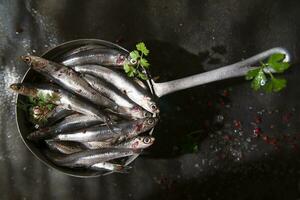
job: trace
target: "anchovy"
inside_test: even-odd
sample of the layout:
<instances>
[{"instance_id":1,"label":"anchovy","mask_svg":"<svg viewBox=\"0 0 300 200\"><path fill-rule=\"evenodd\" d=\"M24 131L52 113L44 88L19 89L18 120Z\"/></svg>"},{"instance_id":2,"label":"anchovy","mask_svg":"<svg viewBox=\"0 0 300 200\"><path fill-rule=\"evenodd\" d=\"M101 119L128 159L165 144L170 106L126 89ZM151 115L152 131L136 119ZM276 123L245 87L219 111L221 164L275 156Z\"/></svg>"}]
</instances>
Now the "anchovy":
<instances>
[{"instance_id":1,"label":"anchovy","mask_svg":"<svg viewBox=\"0 0 300 200\"><path fill-rule=\"evenodd\" d=\"M129 139L129 141L126 141L119 144L113 145L111 143L107 142L103 142L95 141L83 143L83 144L86 148L93 149L104 148L108 147L119 148L126 148L137 149L141 148L142 149L146 148L150 146L154 143L155 139L154 137L146 136L139 136L132 139Z\"/></svg>"},{"instance_id":2,"label":"anchovy","mask_svg":"<svg viewBox=\"0 0 300 200\"><path fill-rule=\"evenodd\" d=\"M66 155L65 154L61 155L59 155L46 151L46 156L54 163L60 166L71 167L71 168L76 167L89 167L95 164L105 162L119 158L130 156L132 155L141 153L141 149L126 149L108 148L104 148L102 149L92 150L88 150L75 153Z\"/></svg>"},{"instance_id":3,"label":"anchovy","mask_svg":"<svg viewBox=\"0 0 300 200\"><path fill-rule=\"evenodd\" d=\"M75 114L75 111L69 110L66 109L61 106L56 106L55 108L48 113L47 114L45 117L46 122L43 126L43 127L47 126L51 126L52 125L58 121L64 118L73 114Z\"/></svg>"},{"instance_id":4,"label":"anchovy","mask_svg":"<svg viewBox=\"0 0 300 200\"><path fill-rule=\"evenodd\" d=\"M66 52L60 56L59 60L62 61L66 60L69 57L73 55L76 55L78 53L94 49L101 48L107 48L107 46L102 46L93 44L90 44L86 45L78 47Z\"/></svg>"},{"instance_id":5,"label":"anchovy","mask_svg":"<svg viewBox=\"0 0 300 200\"><path fill-rule=\"evenodd\" d=\"M159 113L159 110L152 98L150 94L144 89L142 88L136 83L127 77L120 73L111 69L97 65L83 65L79 66L80 65L72 67L74 70L81 73L85 73L93 75L98 77L109 83L114 85L115 86L122 92L128 96L134 102L142 107L146 110L152 113Z\"/></svg>"},{"instance_id":6,"label":"anchovy","mask_svg":"<svg viewBox=\"0 0 300 200\"><path fill-rule=\"evenodd\" d=\"M67 142L59 141L45 140L46 143L50 149L64 154L70 154L82 151L88 149L85 146L80 143L74 142Z\"/></svg>"},{"instance_id":7,"label":"anchovy","mask_svg":"<svg viewBox=\"0 0 300 200\"><path fill-rule=\"evenodd\" d=\"M97 106L89 102L88 102L84 99L66 91L62 89L58 89L58 88L47 85L39 85L24 83L15 83L10 86L11 89L16 92L22 95L39 98L40 96L47 97L48 97L49 102L54 104L59 105L68 110L72 110L86 115L92 116L106 123L110 122L111 119L110 119L108 115L97 108Z\"/></svg>"},{"instance_id":8,"label":"anchovy","mask_svg":"<svg viewBox=\"0 0 300 200\"><path fill-rule=\"evenodd\" d=\"M116 88L111 84L105 82L98 78L88 74L84 74L83 77L90 85L98 91L102 93L102 94L110 99L120 106L124 108L124 113L121 113L133 119L140 118L150 117L152 115L151 114L135 103L124 94L122 93Z\"/></svg>"},{"instance_id":9,"label":"anchovy","mask_svg":"<svg viewBox=\"0 0 300 200\"><path fill-rule=\"evenodd\" d=\"M79 74L72 69L68 67L48 60L35 56L22 56L22 58L31 68L40 73L51 79L58 84L82 97L87 99L96 104L113 110L117 112L123 112L122 108L90 86L85 80L81 78Z\"/></svg>"},{"instance_id":10,"label":"anchovy","mask_svg":"<svg viewBox=\"0 0 300 200\"><path fill-rule=\"evenodd\" d=\"M53 140L62 141L75 141L80 142L103 141L108 141L113 143L115 140L118 141L132 138L145 131L149 130L156 124L157 120L156 118L144 118L146 119L141 119L133 121L120 123L117 125L113 125L112 124L111 129L107 127L103 126L96 126L76 131L63 134L60 134L53 138Z\"/></svg>"},{"instance_id":11,"label":"anchovy","mask_svg":"<svg viewBox=\"0 0 300 200\"><path fill-rule=\"evenodd\" d=\"M119 173L127 173L131 168L132 167L118 164L116 164L108 162L103 162L101 163L97 163L89 167L91 169L99 171L97 170L104 170L102 169L106 170Z\"/></svg>"},{"instance_id":12,"label":"anchovy","mask_svg":"<svg viewBox=\"0 0 300 200\"><path fill-rule=\"evenodd\" d=\"M102 121L97 118L92 117L78 114L74 114L72 115L67 117L62 121L59 123L49 127L42 128L29 134L26 139L34 140L45 139L50 138L59 134L73 131L81 129L90 127L94 125L98 125L102 123Z\"/></svg>"},{"instance_id":13,"label":"anchovy","mask_svg":"<svg viewBox=\"0 0 300 200\"><path fill-rule=\"evenodd\" d=\"M104 47L96 48L89 48L89 46L87 50L86 47L83 52L81 48L79 53L77 50L77 53L66 57L63 57L63 61L61 61L62 64L68 66L80 65L85 64L97 64L107 66L122 66L127 62L128 58L128 53L124 51L108 48L102 48Z\"/></svg>"}]
</instances>

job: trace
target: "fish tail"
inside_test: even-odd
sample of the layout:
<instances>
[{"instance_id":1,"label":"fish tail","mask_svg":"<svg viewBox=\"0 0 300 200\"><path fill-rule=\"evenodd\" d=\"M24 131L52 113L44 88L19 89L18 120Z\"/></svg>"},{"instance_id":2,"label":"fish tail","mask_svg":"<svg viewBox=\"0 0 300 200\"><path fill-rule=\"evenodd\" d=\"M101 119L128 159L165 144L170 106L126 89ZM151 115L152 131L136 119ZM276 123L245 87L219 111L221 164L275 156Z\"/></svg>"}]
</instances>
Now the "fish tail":
<instances>
[{"instance_id":1,"label":"fish tail","mask_svg":"<svg viewBox=\"0 0 300 200\"><path fill-rule=\"evenodd\" d=\"M113 172L120 173L129 173L129 171L130 171L132 167L128 166L120 165L116 165L114 168Z\"/></svg>"}]
</instances>

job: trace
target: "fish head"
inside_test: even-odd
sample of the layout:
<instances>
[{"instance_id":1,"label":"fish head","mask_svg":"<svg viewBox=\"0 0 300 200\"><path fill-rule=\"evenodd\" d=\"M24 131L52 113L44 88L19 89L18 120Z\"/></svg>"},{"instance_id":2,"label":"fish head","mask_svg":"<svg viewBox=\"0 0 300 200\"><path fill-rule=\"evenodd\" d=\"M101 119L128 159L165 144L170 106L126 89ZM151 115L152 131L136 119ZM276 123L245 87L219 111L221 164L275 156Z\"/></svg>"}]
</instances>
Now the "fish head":
<instances>
[{"instance_id":1,"label":"fish head","mask_svg":"<svg viewBox=\"0 0 300 200\"><path fill-rule=\"evenodd\" d=\"M151 98L147 97L145 99L145 104L143 105L146 105L145 109L146 109L150 112L156 114L158 114L160 111L157 105Z\"/></svg>"},{"instance_id":2,"label":"fish head","mask_svg":"<svg viewBox=\"0 0 300 200\"><path fill-rule=\"evenodd\" d=\"M21 56L21 58L26 64L34 69L38 69L43 68L48 64L48 61L40 57L36 56L28 55L23 55L25 56Z\"/></svg>"},{"instance_id":3,"label":"fish head","mask_svg":"<svg viewBox=\"0 0 300 200\"><path fill-rule=\"evenodd\" d=\"M139 106L135 106L134 108L130 110L130 113L133 118L137 119L141 119L149 117L152 117L152 114L149 112L145 110L141 107Z\"/></svg>"},{"instance_id":4,"label":"fish head","mask_svg":"<svg viewBox=\"0 0 300 200\"><path fill-rule=\"evenodd\" d=\"M117 55L116 64L119 65L124 65L127 60L127 56L125 55L120 53L120 54Z\"/></svg>"},{"instance_id":5,"label":"fish head","mask_svg":"<svg viewBox=\"0 0 300 200\"><path fill-rule=\"evenodd\" d=\"M137 149L142 149L146 148L150 146L154 143L155 139L154 137L146 136L139 136L141 137L137 137L132 140L132 145L131 143L130 148Z\"/></svg>"},{"instance_id":6,"label":"fish head","mask_svg":"<svg viewBox=\"0 0 300 200\"><path fill-rule=\"evenodd\" d=\"M23 84L21 83L13 83L15 84L11 84L10 87L13 91L19 94L29 96L27 95L34 96L37 94L37 90L33 88L27 87Z\"/></svg>"},{"instance_id":7,"label":"fish head","mask_svg":"<svg viewBox=\"0 0 300 200\"><path fill-rule=\"evenodd\" d=\"M10 85L10 89L11 89L16 92L20 93L24 88L22 84L20 83L14 83Z\"/></svg>"},{"instance_id":8,"label":"fish head","mask_svg":"<svg viewBox=\"0 0 300 200\"><path fill-rule=\"evenodd\" d=\"M138 127L139 130L138 131L144 132L149 130L154 127L157 123L158 122L158 118L156 117L149 117L144 119L143 118L141 126Z\"/></svg>"}]
</instances>

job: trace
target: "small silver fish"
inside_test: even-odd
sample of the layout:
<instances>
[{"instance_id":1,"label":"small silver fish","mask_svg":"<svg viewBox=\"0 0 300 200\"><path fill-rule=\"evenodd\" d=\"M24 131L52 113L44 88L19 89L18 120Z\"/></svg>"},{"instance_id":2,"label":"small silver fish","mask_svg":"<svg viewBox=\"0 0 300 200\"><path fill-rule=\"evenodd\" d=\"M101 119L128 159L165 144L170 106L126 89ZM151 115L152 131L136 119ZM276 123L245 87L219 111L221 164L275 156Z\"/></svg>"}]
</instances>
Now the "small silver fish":
<instances>
[{"instance_id":1,"label":"small silver fish","mask_svg":"<svg viewBox=\"0 0 300 200\"><path fill-rule=\"evenodd\" d=\"M70 154L86 150L88 149L83 145L81 143L73 142L54 141L50 140L45 140L46 143L51 150L59 152L65 154Z\"/></svg>"},{"instance_id":2,"label":"small silver fish","mask_svg":"<svg viewBox=\"0 0 300 200\"><path fill-rule=\"evenodd\" d=\"M146 136L138 136L136 137L128 140L119 144L113 145L112 144L108 142L104 142L94 141L83 143L84 146L90 149L107 148L105 147L118 148L124 148L139 149L143 149L147 148L153 144L155 140L155 138L154 137Z\"/></svg>"},{"instance_id":3,"label":"small silver fish","mask_svg":"<svg viewBox=\"0 0 300 200\"><path fill-rule=\"evenodd\" d=\"M116 88L111 84L105 82L98 78L88 74L86 74L82 76L90 85L98 91L102 93L102 94L110 99L120 106L123 107L124 112L118 114L122 114L127 116L133 119L149 117L153 116L152 115L152 114L148 112L141 107L130 99L124 94L122 93Z\"/></svg>"},{"instance_id":4,"label":"small silver fish","mask_svg":"<svg viewBox=\"0 0 300 200\"><path fill-rule=\"evenodd\" d=\"M91 46L89 47L82 47L81 49L73 50L78 52L74 53L73 53L69 56L64 56L62 59L61 63L67 66L81 65L84 64L97 64L105 66L123 66L127 61L129 56L127 52L119 50L108 48L100 47L96 48L92 48Z\"/></svg>"},{"instance_id":5,"label":"small silver fish","mask_svg":"<svg viewBox=\"0 0 300 200\"><path fill-rule=\"evenodd\" d=\"M127 173L131 168L132 167L118 164L116 164L108 162L101 162L103 163L98 163L94 164L88 168L95 170L101 170L106 169L104 170L120 173Z\"/></svg>"},{"instance_id":6,"label":"small silver fish","mask_svg":"<svg viewBox=\"0 0 300 200\"><path fill-rule=\"evenodd\" d=\"M106 123L110 123L111 120L108 115L100 110L93 104L80 97L79 97L59 88L47 85L43 85L24 83L15 83L9 86L15 92L22 95L34 97L38 97L39 98L41 96L45 97L49 97L48 99L51 103L62 106L64 109L71 110L87 115L97 118L102 121Z\"/></svg>"},{"instance_id":7,"label":"small silver fish","mask_svg":"<svg viewBox=\"0 0 300 200\"><path fill-rule=\"evenodd\" d=\"M26 138L32 140L37 140L50 138L55 136L61 133L69 132L84 128L87 128L94 125L102 124L103 122L97 118L92 117L78 114L74 114L72 115L67 117L62 121L57 124L54 124L53 126L42 128L29 134Z\"/></svg>"},{"instance_id":8,"label":"small silver fish","mask_svg":"<svg viewBox=\"0 0 300 200\"><path fill-rule=\"evenodd\" d=\"M152 113L159 113L159 109L153 99L152 95L149 94L146 90L142 88L136 83L127 77L123 75L123 74L108 68L97 65L82 65L80 66L78 65L73 67L74 70L81 73L85 73L90 74L96 76L109 83L112 84L125 94L133 101L137 104L144 108L146 110Z\"/></svg>"},{"instance_id":9,"label":"small silver fish","mask_svg":"<svg viewBox=\"0 0 300 200\"><path fill-rule=\"evenodd\" d=\"M73 141L80 142L103 141L108 141L113 143L115 141L122 141L136 136L141 133L151 129L156 124L157 120L156 118L147 118L143 119L139 119L134 121L122 122L116 125L112 125L111 129L107 127L103 126L95 126L77 131L66 133L60 134L53 138L53 140L62 141Z\"/></svg>"},{"instance_id":10,"label":"small silver fish","mask_svg":"<svg viewBox=\"0 0 300 200\"><path fill-rule=\"evenodd\" d=\"M71 168L76 167L89 167L95 164L105 162L119 158L130 156L136 154L140 154L142 150L140 149L126 149L108 148L104 148L102 149L92 150L88 150L75 153L66 155L67 154L55 154L52 152L46 151L45 153L48 158L54 163L60 166L71 167Z\"/></svg>"},{"instance_id":11,"label":"small silver fish","mask_svg":"<svg viewBox=\"0 0 300 200\"><path fill-rule=\"evenodd\" d=\"M84 79L80 77L80 75L72 69L66 66L53 62L37 56L25 55L27 56L21 56L22 60L30 66L34 70L40 73L49 78L64 88L70 91L75 93L83 98L87 99L95 104L103 107L108 108L117 112L122 112L123 109L115 103L100 93L89 85Z\"/></svg>"}]
</instances>

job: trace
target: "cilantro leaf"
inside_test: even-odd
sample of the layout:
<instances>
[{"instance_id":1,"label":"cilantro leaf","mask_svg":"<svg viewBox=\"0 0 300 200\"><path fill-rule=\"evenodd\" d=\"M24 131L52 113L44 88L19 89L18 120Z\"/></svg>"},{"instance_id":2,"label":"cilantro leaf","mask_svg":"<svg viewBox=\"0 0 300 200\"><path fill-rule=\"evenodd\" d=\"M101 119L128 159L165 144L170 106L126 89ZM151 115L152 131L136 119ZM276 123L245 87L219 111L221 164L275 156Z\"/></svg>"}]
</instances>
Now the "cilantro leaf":
<instances>
[{"instance_id":1,"label":"cilantro leaf","mask_svg":"<svg viewBox=\"0 0 300 200\"><path fill-rule=\"evenodd\" d=\"M263 71L263 69L259 69L258 73L257 74L253 80L252 79L251 87L256 91L266 84L267 79Z\"/></svg>"},{"instance_id":2,"label":"cilantro leaf","mask_svg":"<svg viewBox=\"0 0 300 200\"><path fill-rule=\"evenodd\" d=\"M276 53L277 54L273 54L273 55L269 57L268 62L269 63L281 62L285 57L285 55L284 54Z\"/></svg>"},{"instance_id":3,"label":"cilantro leaf","mask_svg":"<svg viewBox=\"0 0 300 200\"><path fill-rule=\"evenodd\" d=\"M127 63L126 62L123 66L124 71L127 73L131 71L131 66Z\"/></svg>"},{"instance_id":4,"label":"cilantro leaf","mask_svg":"<svg viewBox=\"0 0 300 200\"><path fill-rule=\"evenodd\" d=\"M245 78L247 79L245 80L251 80L255 78L259 72L260 69L258 68L259 69L255 69L248 71Z\"/></svg>"},{"instance_id":5,"label":"cilantro leaf","mask_svg":"<svg viewBox=\"0 0 300 200\"><path fill-rule=\"evenodd\" d=\"M137 50L141 51L146 57L149 53L149 50L148 50L143 42L141 42L136 45Z\"/></svg>"},{"instance_id":6,"label":"cilantro leaf","mask_svg":"<svg viewBox=\"0 0 300 200\"><path fill-rule=\"evenodd\" d=\"M286 87L287 83L286 79L279 79L273 78L271 79L273 87L273 91L278 92L284 88Z\"/></svg>"},{"instance_id":7,"label":"cilantro leaf","mask_svg":"<svg viewBox=\"0 0 300 200\"><path fill-rule=\"evenodd\" d=\"M143 80L148 80L147 74L146 76L144 73L139 73L138 76L140 78Z\"/></svg>"},{"instance_id":8,"label":"cilantro leaf","mask_svg":"<svg viewBox=\"0 0 300 200\"><path fill-rule=\"evenodd\" d=\"M290 66L290 64L286 62L282 62L284 63L269 63L269 66L275 70L276 72L281 73L288 69Z\"/></svg>"},{"instance_id":9,"label":"cilantro leaf","mask_svg":"<svg viewBox=\"0 0 300 200\"><path fill-rule=\"evenodd\" d=\"M287 62L283 62L283 61L285 57L285 55L283 54L273 54L268 60L268 66L274 69L276 72L281 73L288 69L290 66L291 65Z\"/></svg>"},{"instance_id":10,"label":"cilantro leaf","mask_svg":"<svg viewBox=\"0 0 300 200\"><path fill-rule=\"evenodd\" d=\"M271 56L270 56L267 62L267 63L260 62L261 65L257 67L257 68L253 70L249 70L245 76L246 80L252 80L251 85L251 87L255 90L257 90L261 88L265 90L267 92L276 92L280 91L286 87L287 83L288 82L284 79L276 79L272 73L274 71L278 73L282 73L283 72L290 67L290 63L288 62L284 62L285 56L285 54L282 54L278 53ZM265 74L268 74L270 78L268 79Z\"/></svg>"},{"instance_id":11,"label":"cilantro leaf","mask_svg":"<svg viewBox=\"0 0 300 200\"><path fill-rule=\"evenodd\" d=\"M264 89L265 91L270 93L271 92L278 92L286 87L287 81L284 79L279 79L272 77L267 83L264 87Z\"/></svg>"},{"instance_id":12,"label":"cilantro leaf","mask_svg":"<svg viewBox=\"0 0 300 200\"><path fill-rule=\"evenodd\" d=\"M131 51L130 54L131 60L127 62L123 65L123 70L124 68L125 73L127 73L127 76L131 77L135 77L135 76L143 80L147 80L148 78L148 77L145 70L149 68L150 65L148 61L144 56L146 56L149 54L149 50L148 50L143 42L136 44L136 46L137 50ZM132 61L136 61L137 62L132 62Z\"/></svg>"},{"instance_id":13,"label":"cilantro leaf","mask_svg":"<svg viewBox=\"0 0 300 200\"><path fill-rule=\"evenodd\" d=\"M272 81L268 80L264 87L263 88L266 92L271 93L273 90L273 86Z\"/></svg>"},{"instance_id":14,"label":"cilantro leaf","mask_svg":"<svg viewBox=\"0 0 300 200\"><path fill-rule=\"evenodd\" d=\"M145 67L143 68L148 68L150 64L147 62L149 61L144 58L143 57L140 61L141 66Z\"/></svg>"},{"instance_id":15,"label":"cilantro leaf","mask_svg":"<svg viewBox=\"0 0 300 200\"><path fill-rule=\"evenodd\" d=\"M135 60L137 60L140 56L138 51L137 50L133 50L135 51L130 52L130 57Z\"/></svg>"}]
</instances>

